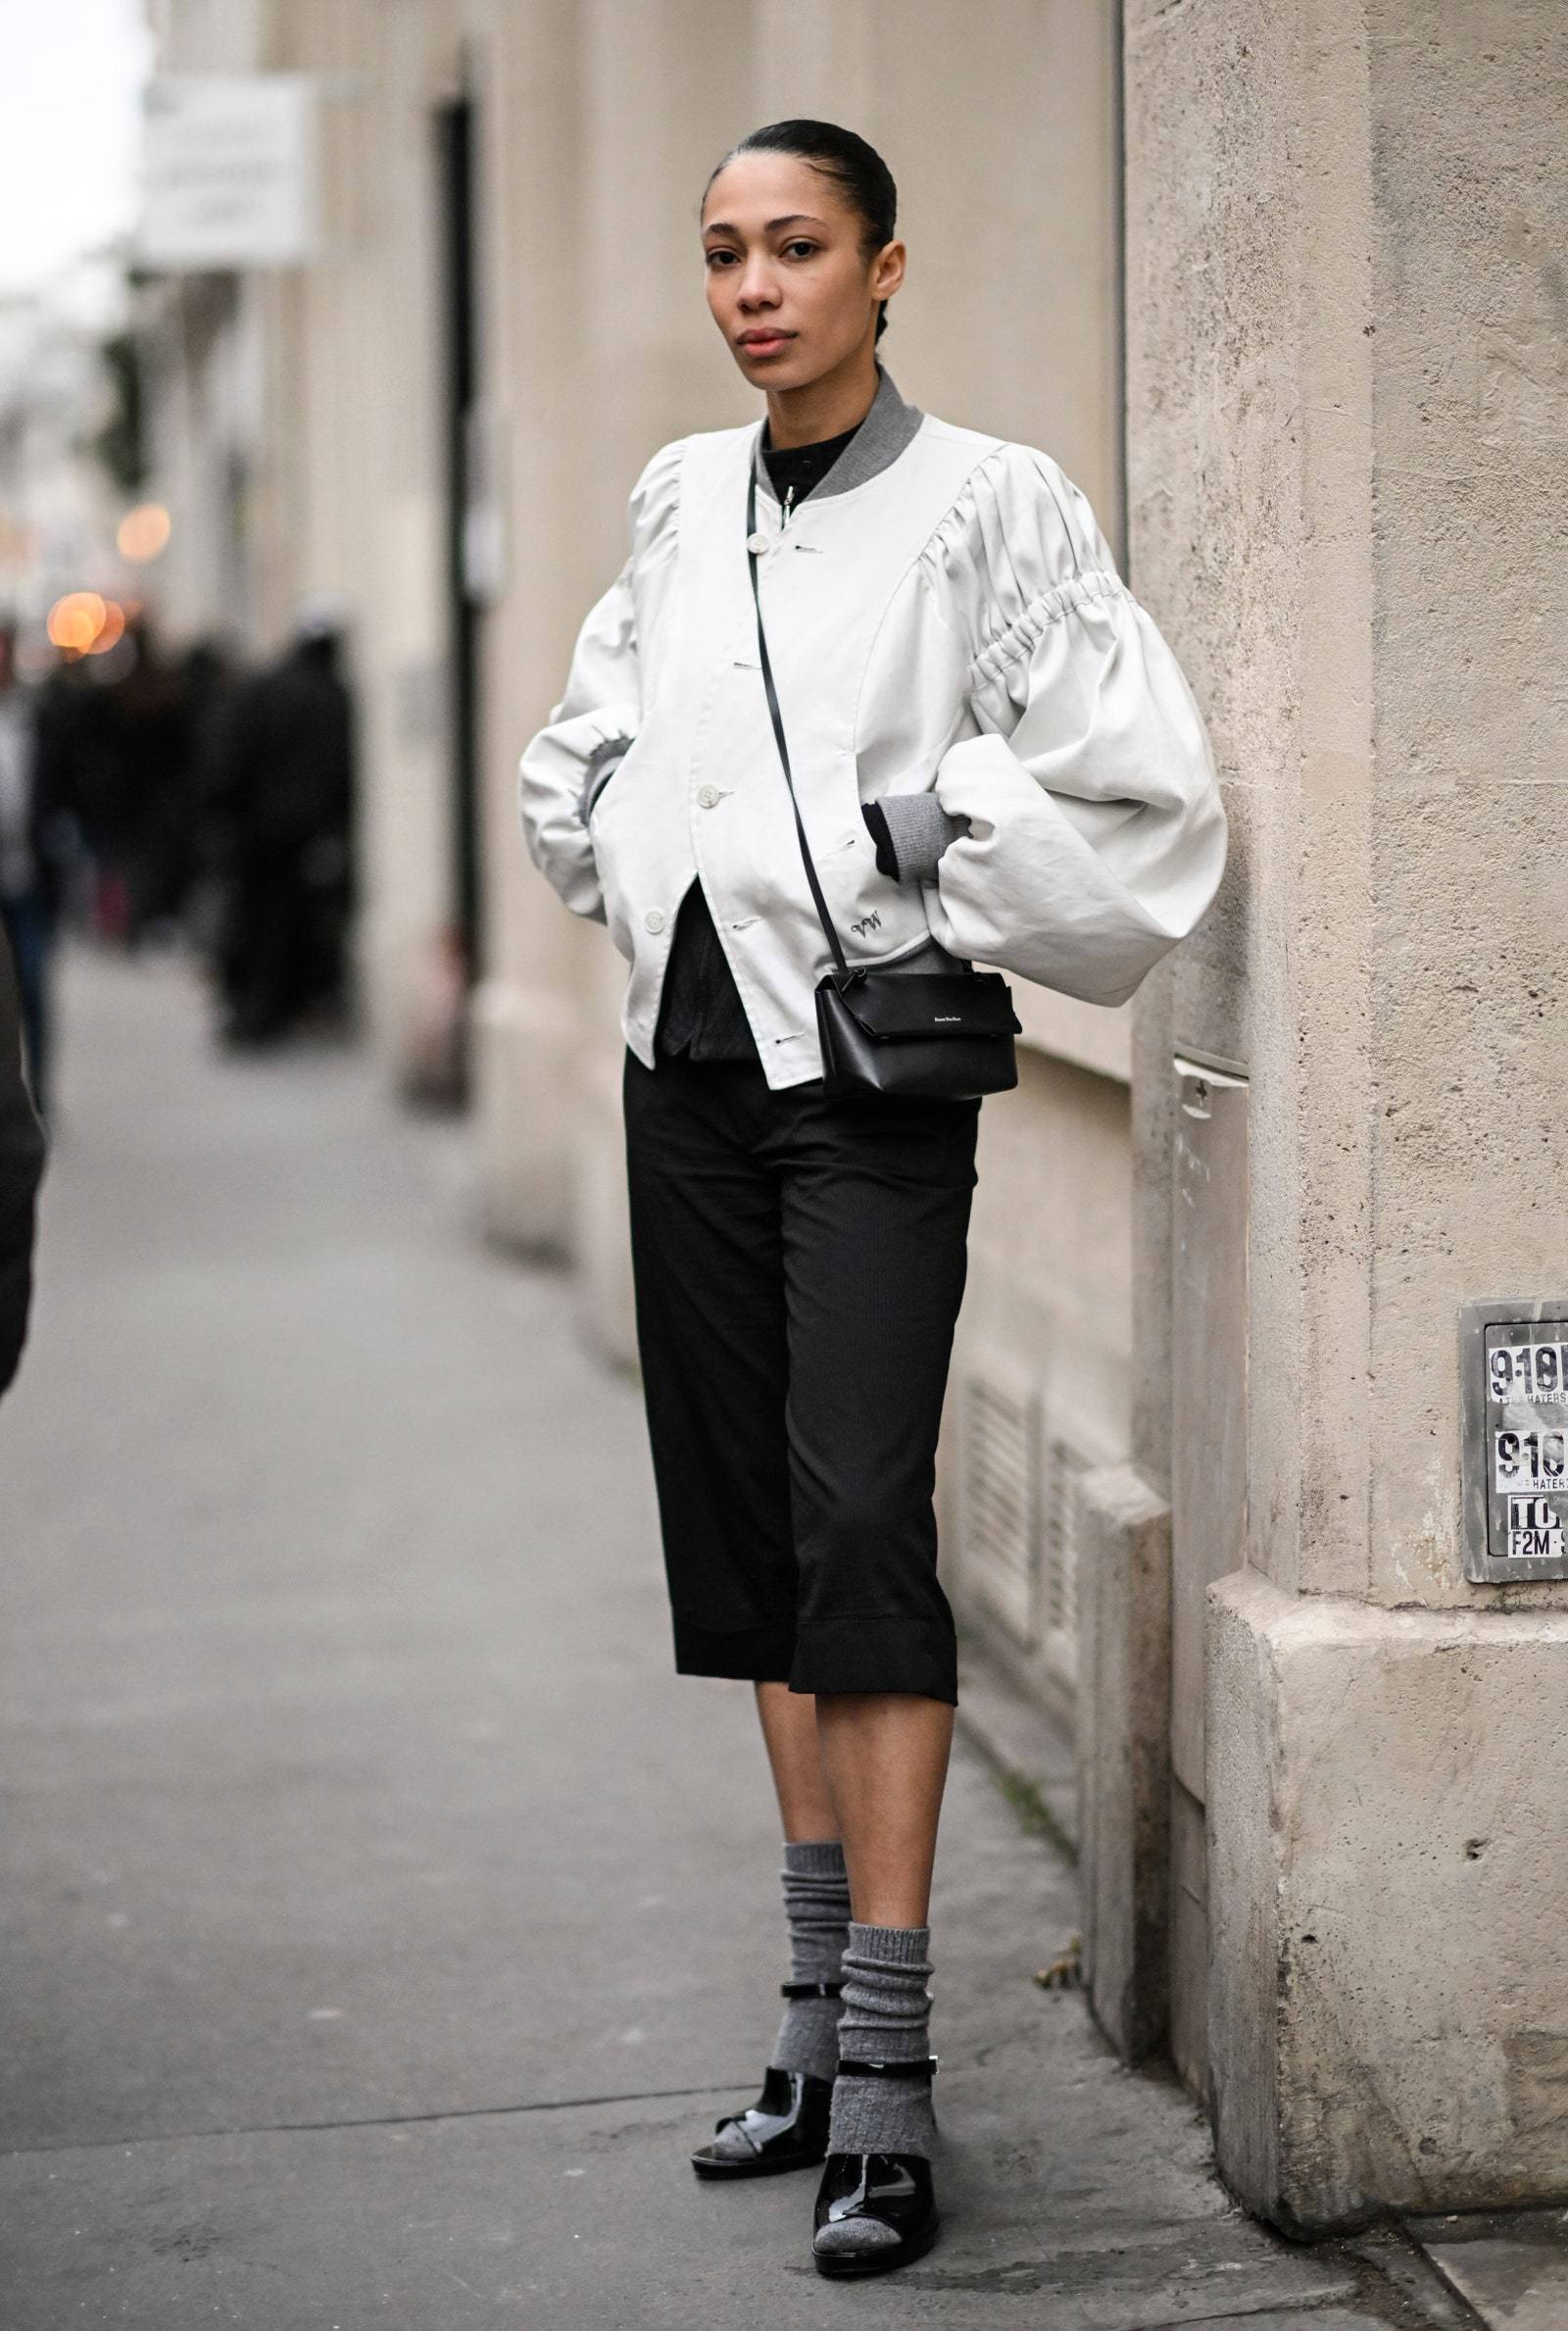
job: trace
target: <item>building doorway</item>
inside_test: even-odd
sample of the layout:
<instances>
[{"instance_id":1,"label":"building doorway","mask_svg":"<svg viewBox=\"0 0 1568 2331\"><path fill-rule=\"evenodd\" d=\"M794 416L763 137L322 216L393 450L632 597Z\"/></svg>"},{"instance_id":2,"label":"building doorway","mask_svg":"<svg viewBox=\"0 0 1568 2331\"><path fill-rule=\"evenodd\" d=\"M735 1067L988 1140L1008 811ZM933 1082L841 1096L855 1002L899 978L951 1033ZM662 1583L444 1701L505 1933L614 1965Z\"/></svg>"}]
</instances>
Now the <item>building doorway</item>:
<instances>
[{"instance_id":1,"label":"building doorway","mask_svg":"<svg viewBox=\"0 0 1568 2331\"><path fill-rule=\"evenodd\" d=\"M481 577L476 573L475 516L484 482L475 474L480 436L474 104L465 92L439 109L436 118L440 205L445 466L445 579L448 618L450 821L453 871L451 939L465 990L471 989L483 970L479 774Z\"/></svg>"}]
</instances>

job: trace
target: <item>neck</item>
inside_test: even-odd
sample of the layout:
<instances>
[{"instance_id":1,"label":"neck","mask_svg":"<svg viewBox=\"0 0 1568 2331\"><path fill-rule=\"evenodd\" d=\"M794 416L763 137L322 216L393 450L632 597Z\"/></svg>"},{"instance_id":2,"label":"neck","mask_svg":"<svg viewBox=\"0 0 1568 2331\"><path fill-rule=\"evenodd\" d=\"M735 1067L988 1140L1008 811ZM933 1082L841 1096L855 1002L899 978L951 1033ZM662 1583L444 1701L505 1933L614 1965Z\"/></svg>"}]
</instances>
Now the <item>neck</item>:
<instances>
[{"instance_id":1,"label":"neck","mask_svg":"<svg viewBox=\"0 0 1568 2331\"><path fill-rule=\"evenodd\" d=\"M768 441L773 450L782 451L831 438L854 428L864 420L877 393L879 382L872 343L868 340L833 370L797 388L767 391Z\"/></svg>"}]
</instances>

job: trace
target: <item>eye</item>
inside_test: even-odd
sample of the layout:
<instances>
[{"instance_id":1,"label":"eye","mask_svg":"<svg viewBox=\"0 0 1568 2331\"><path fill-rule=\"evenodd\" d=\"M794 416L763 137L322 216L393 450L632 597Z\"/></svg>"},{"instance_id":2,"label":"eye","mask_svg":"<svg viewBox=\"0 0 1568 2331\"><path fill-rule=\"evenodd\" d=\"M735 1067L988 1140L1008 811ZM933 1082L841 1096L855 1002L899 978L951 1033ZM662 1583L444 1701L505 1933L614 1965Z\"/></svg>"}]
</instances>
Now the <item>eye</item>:
<instances>
[{"instance_id":1,"label":"eye","mask_svg":"<svg viewBox=\"0 0 1568 2331\"><path fill-rule=\"evenodd\" d=\"M808 257L819 248L812 241L803 238L796 238L784 246L785 251L790 253L803 252Z\"/></svg>"},{"instance_id":2,"label":"eye","mask_svg":"<svg viewBox=\"0 0 1568 2331\"><path fill-rule=\"evenodd\" d=\"M706 264L709 268L712 268L715 262L726 262L734 257L733 253L721 247L712 247L706 253Z\"/></svg>"}]
</instances>

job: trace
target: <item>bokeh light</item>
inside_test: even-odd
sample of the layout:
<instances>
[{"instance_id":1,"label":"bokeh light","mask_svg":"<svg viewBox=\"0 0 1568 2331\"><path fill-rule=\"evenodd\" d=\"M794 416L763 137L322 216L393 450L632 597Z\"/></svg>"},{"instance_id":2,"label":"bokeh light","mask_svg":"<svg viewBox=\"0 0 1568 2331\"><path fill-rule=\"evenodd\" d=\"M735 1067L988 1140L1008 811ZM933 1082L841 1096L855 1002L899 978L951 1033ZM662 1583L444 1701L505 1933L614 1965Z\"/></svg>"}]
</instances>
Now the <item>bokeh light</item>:
<instances>
[{"instance_id":1,"label":"bokeh light","mask_svg":"<svg viewBox=\"0 0 1568 2331\"><path fill-rule=\"evenodd\" d=\"M147 503L134 507L123 515L117 531L117 546L122 557L132 564L143 564L161 555L170 538L172 521L167 508L155 503Z\"/></svg>"},{"instance_id":2,"label":"bokeh light","mask_svg":"<svg viewBox=\"0 0 1568 2331\"><path fill-rule=\"evenodd\" d=\"M103 624L85 651L94 656L103 655L116 646L123 636L126 624L125 611L116 602L105 602Z\"/></svg>"},{"instance_id":3,"label":"bokeh light","mask_svg":"<svg viewBox=\"0 0 1568 2331\"><path fill-rule=\"evenodd\" d=\"M104 627L107 615L106 603L98 594L90 591L78 591L63 595L50 610L46 624L49 639L56 648L69 655L79 656L88 652Z\"/></svg>"}]
</instances>

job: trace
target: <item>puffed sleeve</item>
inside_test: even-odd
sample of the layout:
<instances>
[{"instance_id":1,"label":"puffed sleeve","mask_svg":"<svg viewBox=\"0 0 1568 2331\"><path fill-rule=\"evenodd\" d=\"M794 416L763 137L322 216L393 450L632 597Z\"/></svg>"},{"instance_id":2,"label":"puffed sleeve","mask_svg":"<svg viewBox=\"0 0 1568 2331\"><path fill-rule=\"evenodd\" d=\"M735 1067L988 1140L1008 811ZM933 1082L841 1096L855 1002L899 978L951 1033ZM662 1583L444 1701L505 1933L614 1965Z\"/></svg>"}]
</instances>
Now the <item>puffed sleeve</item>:
<instances>
[{"instance_id":1,"label":"puffed sleeve","mask_svg":"<svg viewBox=\"0 0 1568 2331\"><path fill-rule=\"evenodd\" d=\"M940 758L933 787L944 811L969 824L942 853L927 905L933 933L948 949L1102 1006L1125 1002L1156 961L1195 926L1212 900L1225 865L1227 831L1209 741L1187 678L1152 620L1123 584L1086 498L1042 452L1007 444L980 467L921 558L922 580L968 658L963 732Z\"/></svg>"},{"instance_id":2,"label":"puffed sleeve","mask_svg":"<svg viewBox=\"0 0 1568 2331\"><path fill-rule=\"evenodd\" d=\"M563 697L521 754L518 775L518 817L528 853L572 913L603 922L606 911L586 817L604 770L635 737L641 710L635 603L656 570L672 559L678 515L681 440L662 448L645 467L628 500L628 557L613 583L587 614L577 637Z\"/></svg>"}]
</instances>

